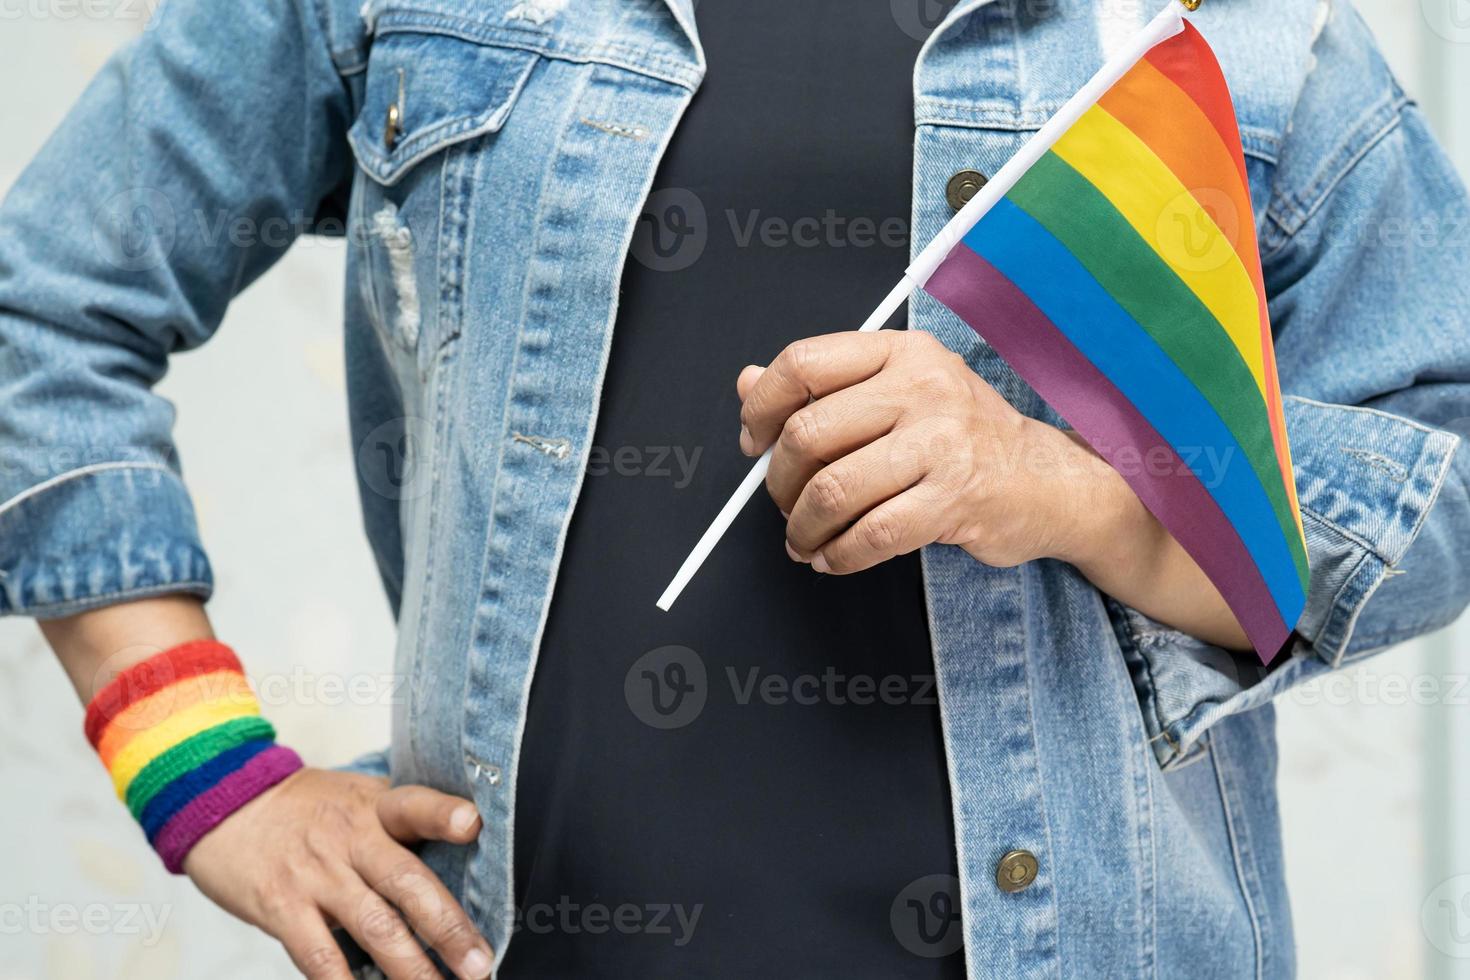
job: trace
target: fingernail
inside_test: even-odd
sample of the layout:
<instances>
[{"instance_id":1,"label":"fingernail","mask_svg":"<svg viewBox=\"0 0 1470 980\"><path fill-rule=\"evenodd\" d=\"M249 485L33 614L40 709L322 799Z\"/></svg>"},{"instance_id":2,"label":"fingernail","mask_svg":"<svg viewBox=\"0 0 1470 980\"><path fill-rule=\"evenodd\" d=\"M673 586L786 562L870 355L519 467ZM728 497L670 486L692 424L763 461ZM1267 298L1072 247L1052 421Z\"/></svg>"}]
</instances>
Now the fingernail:
<instances>
[{"instance_id":1,"label":"fingernail","mask_svg":"<svg viewBox=\"0 0 1470 980\"><path fill-rule=\"evenodd\" d=\"M806 559L802 558L800 554L794 550L794 549L788 540L785 544L785 548L787 553L792 560L801 563L806 563Z\"/></svg>"},{"instance_id":2,"label":"fingernail","mask_svg":"<svg viewBox=\"0 0 1470 980\"><path fill-rule=\"evenodd\" d=\"M457 834L462 834L469 831L477 818L477 813L473 806L465 805L456 809L451 816L451 830Z\"/></svg>"},{"instance_id":3,"label":"fingernail","mask_svg":"<svg viewBox=\"0 0 1470 980\"><path fill-rule=\"evenodd\" d=\"M778 506L778 510L783 518L784 519L789 520L790 516L788 512L781 510Z\"/></svg>"},{"instance_id":4,"label":"fingernail","mask_svg":"<svg viewBox=\"0 0 1470 980\"><path fill-rule=\"evenodd\" d=\"M830 572L830 567L825 558L821 552L817 552L811 559L811 565L813 569L819 573L825 574Z\"/></svg>"},{"instance_id":5,"label":"fingernail","mask_svg":"<svg viewBox=\"0 0 1470 980\"><path fill-rule=\"evenodd\" d=\"M739 445L742 453L748 456L754 455L754 445L753 438L747 427L742 424L739 439Z\"/></svg>"},{"instance_id":6,"label":"fingernail","mask_svg":"<svg viewBox=\"0 0 1470 980\"><path fill-rule=\"evenodd\" d=\"M478 949L472 949L464 958L461 965L461 974L469 980L484 980L491 975L492 961L490 957L485 951Z\"/></svg>"}]
</instances>

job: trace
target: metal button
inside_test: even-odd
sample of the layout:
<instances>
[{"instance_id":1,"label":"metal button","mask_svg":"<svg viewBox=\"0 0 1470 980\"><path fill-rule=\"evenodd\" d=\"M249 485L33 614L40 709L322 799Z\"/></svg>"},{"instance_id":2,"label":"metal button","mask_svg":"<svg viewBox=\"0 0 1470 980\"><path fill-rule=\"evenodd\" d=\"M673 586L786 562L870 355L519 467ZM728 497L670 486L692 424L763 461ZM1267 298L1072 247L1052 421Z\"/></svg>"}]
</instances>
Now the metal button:
<instances>
[{"instance_id":1,"label":"metal button","mask_svg":"<svg viewBox=\"0 0 1470 980\"><path fill-rule=\"evenodd\" d=\"M394 148L402 132L401 123L401 110L398 102L389 104L384 132L384 143L387 149L391 152Z\"/></svg>"},{"instance_id":2,"label":"metal button","mask_svg":"<svg viewBox=\"0 0 1470 980\"><path fill-rule=\"evenodd\" d=\"M951 177L946 186L946 199L953 210L958 211L975 196L978 191L987 183L988 178L980 172L966 169L958 172Z\"/></svg>"},{"instance_id":3,"label":"metal button","mask_svg":"<svg viewBox=\"0 0 1470 980\"><path fill-rule=\"evenodd\" d=\"M999 861L996 871L996 883L1001 890L1008 893L1020 892L1029 886L1036 878L1039 868L1039 862L1034 854L1026 850L1013 850L1006 853Z\"/></svg>"},{"instance_id":4,"label":"metal button","mask_svg":"<svg viewBox=\"0 0 1470 980\"><path fill-rule=\"evenodd\" d=\"M403 133L403 106L405 99L405 73L403 69L397 69L397 98L388 106L384 132L384 143L389 152L393 151L400 137Z\"/></svg>"},{"instance_id":5,"label":"metal button","mask_svg":"<svg viewBox=\"0 0 1470 980\"><path fill-rule=\"evenodd\" d=\"M497 786L501 783L502 772L499 766L484 762L468 752L464 756L466 764L471 770L474 780L484 779L491 786Z\"/></svg>"}]
</instances>

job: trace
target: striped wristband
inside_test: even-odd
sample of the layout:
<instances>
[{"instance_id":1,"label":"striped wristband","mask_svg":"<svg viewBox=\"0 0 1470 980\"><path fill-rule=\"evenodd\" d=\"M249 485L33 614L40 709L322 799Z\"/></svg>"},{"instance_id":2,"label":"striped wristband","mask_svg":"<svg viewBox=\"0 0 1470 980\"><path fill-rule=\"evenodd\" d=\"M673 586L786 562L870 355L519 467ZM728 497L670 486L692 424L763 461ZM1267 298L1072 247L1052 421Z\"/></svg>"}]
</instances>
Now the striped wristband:
<instances>
[{"instance_id":1,"label":"striped wristband","mask_svg":"<svg viewBox=\"0 0 1470 980\"><path fill-rule=\"evenodd\" d=\"M275 730L262 716L236 655L225 645L209 640L185 643L133 665L112 679L86 708L85 733L111 775L119 798L125 802L170 871L181 875L183 860L195 844L230 814L304 765L294 751L274 743Z\"/></svg>"}]
</instances>

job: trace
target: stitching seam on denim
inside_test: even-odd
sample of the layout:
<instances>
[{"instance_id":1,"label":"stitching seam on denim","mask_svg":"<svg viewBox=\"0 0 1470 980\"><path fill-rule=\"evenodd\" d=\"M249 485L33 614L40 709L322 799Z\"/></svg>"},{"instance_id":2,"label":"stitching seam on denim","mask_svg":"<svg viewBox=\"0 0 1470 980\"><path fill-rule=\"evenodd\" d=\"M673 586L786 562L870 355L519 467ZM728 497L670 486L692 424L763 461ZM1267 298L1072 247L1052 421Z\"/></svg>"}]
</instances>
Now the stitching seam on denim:
<instances>
[{"instance_id":1,"label":"stitching seam on denim","mask_svg":"<svg viewBox=\"0 0 1470 980\"><path fill-rule=\"evenodd\" d=\"M560 119L561 130L547 155L540 175L532 237L528 245L527 269L520 295L517 333L497 426L505 426L510 417L515 396L516 379L519 375L532 287L530 268L542 250L546 201L555 186L556 162L566 154L566 134L570 131L571 111L584 100L600 72L595 70L579 78L567 101L568 113ZM554 583L548 583L522 686L511 756L503 770L510 821L502 832L505 845L504 872L497 904L502 910L513 906L515 893L515 841L516 781L530 695L540 644L550 610L549 594ZM491 488L488 509L488 528L476 585L482 604L496 546L496 511L502 486L506 479L504 467L505 452L501 449L497 463L497 477ZM469 714L469 691L476 669L473 645L480 616L478 609L471 623L471 649L466 652L471 665L462 694L462 713ZM551 561L553 570L559 566L576 500L565 512ZM509 928L499 951L501 962L514 938L514 930ZM464 863L463 878L469 882L470 862ZM605 346L604 359L611 344L610 335ZM461 723L460 736L463 744L465 727Z\"/></svg>"},{"instance_id":2,"label":"stitching seam on denim","mask_svg":"<svg viewBox=\"0 0 1470 980\"><path fill-rule=\"evenodd\" d=\"M157 470L172 474L172 470L162 463L118 461L92 464L74 469L50 478L22 491L0 504L0 517L31 498L72 480L106 471L128 469Z\"/></svg>"},{"instance_id":3,"label":"stitching seam on denim","mask_svg":"<svg viewBox=\"0 0 1470 980\"><path fill-rule=\"evenodd\" d=\"M1458 435L1449 448L1436 463L1440 466L1439 474L1421 506L1415 523L1409 534L1409 548L1418 536L1427 518L1453 468L1452 461L1459 444ZM1337 639L1338 649L1330 661L1335 669L1343 664L1351 638L1361 615L1367 604L1386 577L1381 571L1376 580L1370 583L1362 597L1338 629L1341 637ZM1348 584L1354 581L1359 570L1355 568L1334 600L1333 611L1337 609ZM1330 629L1334 617L1331 610L1324 625L1324 637L1331 642ZM1426 446L1415 461L1417 466L1431 450L1433 446ZM1386 561L1374 552L1369 553L1386 568L1390 567Z\"/></svg>"},{"instance_id":4,"label":"stitching seam on denim","mask_svg":"<svg viewBox=\"0 0 1470 980\"><path fill-rule=\"evenodd\" d=\"M1206 733L1196 742L1197 750L1183 755L1165 771L1171 774L1179 772L1195 765L1204 759L1208 758L1208 750L1209 740Z\"/></svg>"},{"instance_id":5,"label":"stitching seam on denim","mask_svg":"<svg viewBox=\"0 0 1470 980\"><path fill-rule=\"evenodd\" d=\"M140 586L100 593L90 596L15 608L7 611L39 619L58 618L138 599L183 593L205 597L212 593L214 583L193 578L147 586Z\"/></svg>"},{"instance_id":6,"label":"stitching seam on denim","mask_svg":"<svg viewBox=\"0 0 1470 980\"><path fill-rule=\"evenodd\" d=\"M1216 739L1211 737L1208 750L1215 759L1215 770L1217 787L1221 798L1221 806L1231 847L1231 857L1236 870L1237 880L1251 926L1255 950L1255 978L1263 980L1264 957L1262 932L1258 914L1246 880L1242 850L1243 845L1237 830L1230 803L1231 796L1219 755L1216 751Z\"/></svg>"},{"instance_id":7,"label":"stitching seam on denim","mask_svg":"<svg viewBox=\"0 0 1470 980\"><path fill-rule=\"evenodd\" d=\"M513 22L493 25L452 15L403 7L384 12L376 26L380 35L395 32L439 34L493 47L514 48L565 61L607 65L678 85L692 92L703 75L702 66L690 66L687 62L664 57L616 41L597 44L580 43L574 39L557 37Z\"/></svg>"},{"instance_id":8,"label":"stitching seam on denim","mask_svg":"<svg viewBox=\"0 0 1470 980\"><path fill-rule=\"evenodd\" d=\"M1030 644L1031 634L1025 610L1031 608L1028 567L1022 566L1010 571L1019 581L1017 589L1021 608L1020 647L1019 653L1024 685L1027 730L1029 734L1030 753L1037 776L1037 814L1041 823L1047 856L1056 863L1058 853L1052 834L1051 821L1047 814L1044 772L1044 758L1038 743L1032 666L1030 660ZM1059 957L1060 939L1060 915L1057 886L1049 879L1048 888L1050 919L1047 930L1050 941L1048 952L1053 961Z\"/></svg>"},{"instance_id":9,"label":"stitching seam on denim","mask_svg":"<svg viewBox=\"0 0 1470 980\"><path fill-rule=\"evenodd\" d=\"M1387 113L1389 118L1374 131L1353 152L1339 151L1340 163L1335 159L1328 162L1333 164L1325 175L1320 175L1298 195L1290 197L1284 194L1274 196L1267 208L1267 214L1285 233L1282 239L1260 258L1263 263L1268 262L1286 247L1311 221L1326 203L1336 189L1368 155L1402 124L1404 108L1409 104L1407 98L1399 97L1382 103L1365 113L1365 119L1371 119L1374 115ZM1286 219L1278 212L1290 208L1291 220Z\"/></svg>"}]
</instances>

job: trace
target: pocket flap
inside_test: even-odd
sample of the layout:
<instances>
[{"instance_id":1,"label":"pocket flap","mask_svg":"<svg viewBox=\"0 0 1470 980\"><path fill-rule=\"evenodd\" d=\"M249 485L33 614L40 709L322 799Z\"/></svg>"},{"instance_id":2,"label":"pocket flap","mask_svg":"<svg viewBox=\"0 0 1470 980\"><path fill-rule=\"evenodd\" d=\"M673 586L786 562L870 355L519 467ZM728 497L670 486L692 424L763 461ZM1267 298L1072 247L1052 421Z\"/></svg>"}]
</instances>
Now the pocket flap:
<instances>
[{"instance_id":1,"label":"pocket flap","mask_svg":"<svg viewBox=\"0 0 1470 980\"><path fill-rule=\"evenodd\" d=\"M397 31L379 36L373 43L365 82L362 110L347 136L359 164L367 174L383 185L394 185L420 160L455 143L501 129L539 56L524 49L487 45L445 35Z\"/></svg>"}]
</instances>

